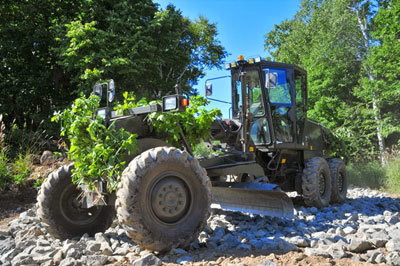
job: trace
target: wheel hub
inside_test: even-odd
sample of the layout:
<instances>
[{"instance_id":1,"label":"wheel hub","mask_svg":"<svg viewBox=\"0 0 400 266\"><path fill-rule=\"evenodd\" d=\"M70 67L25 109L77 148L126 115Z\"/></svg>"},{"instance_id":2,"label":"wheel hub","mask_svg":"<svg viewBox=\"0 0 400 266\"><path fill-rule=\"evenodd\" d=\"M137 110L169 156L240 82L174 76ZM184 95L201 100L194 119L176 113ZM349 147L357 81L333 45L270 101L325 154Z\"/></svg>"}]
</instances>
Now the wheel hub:
<instances>
[{"instance_id":1,"label":"wheel hub","mask_svg":"<svg viewBox=\"0 0 400 266\"><path fill-rule=\"evenodd\" d=\"M62 216L68 221L73 224L78 225L85 225L92 222L97 218L101 211L101 207L93 207L89 209L81 208L79 200L79 196L80 192L77 190L75 185L71 184L67 186L61 194L61 198L59 206Z\"/></svg>"},{"instance_id":2,"label":"wheel hub","mask_svg":"<svg viewBox=\"0 0 400 266\"><path fill-rule=\"evenodd\" d=\"M173 223L177 221L185 215L187 211L190 201L190 195L188 189L186 185L180 178L172 176L168 176L161 179L153 188L151 192L151 207L155 215L163 222L169 223Z\"/></svg>"}]
</instances>

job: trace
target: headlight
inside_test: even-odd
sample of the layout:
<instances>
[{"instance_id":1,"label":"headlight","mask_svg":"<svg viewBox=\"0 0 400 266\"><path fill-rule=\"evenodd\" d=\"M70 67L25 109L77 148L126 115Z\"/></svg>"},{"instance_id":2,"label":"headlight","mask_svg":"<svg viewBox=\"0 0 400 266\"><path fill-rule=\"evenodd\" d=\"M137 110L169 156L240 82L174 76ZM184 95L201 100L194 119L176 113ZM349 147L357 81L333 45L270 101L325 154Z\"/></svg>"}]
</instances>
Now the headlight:
<instances>
[{"instance_id":1,"label":"headlight","mask_svg":"<svg viewBox=\"0 0 400 266\"><path fill-rule=\"evenodd\" d=\"M178 105L176 96L171 96L173 97L164 97L163 100L163 111L169 111L174 110L178 108Z\"/></svg>"},{"instance_id":2,"label":"headlight","mask_svg":"<svg viewBox=\"0 0 400 266\"><path fill-rule=\"evenodd\" d=\"M105 119L106 117L106 108L99 108L97 111L97 116L102 118Z\"/></svg>"},{"instance_id":3,"label":"headlight","mask_svg":"<svg viewBox=\"0 0 400 266\"><path fill-rule=\"evenodd\" d=\"M169 96L163 97L162 102L162 111L165 112L183 112L185 111L187 106L189 106L189 100L184 97L185 96L179 95L173 95Z\"/></svg>"}]
</instances>

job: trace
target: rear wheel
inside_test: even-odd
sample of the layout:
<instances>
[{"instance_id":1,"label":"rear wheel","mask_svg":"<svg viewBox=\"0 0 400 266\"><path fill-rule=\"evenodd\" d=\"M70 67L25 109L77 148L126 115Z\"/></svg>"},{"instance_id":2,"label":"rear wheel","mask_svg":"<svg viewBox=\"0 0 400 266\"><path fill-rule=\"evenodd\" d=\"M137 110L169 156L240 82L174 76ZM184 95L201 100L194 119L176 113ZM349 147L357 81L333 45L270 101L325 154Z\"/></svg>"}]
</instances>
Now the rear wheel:
<instances>
[{"instance_id":1,"label":"rear wheel","mask_svg":"<svg viewBox=\"0 0 400 266\"><path fill-rule=\"evenodd\" d=\"M328 163L331 175L332 182L332 186L331 203L342 203L346 201L347 187L347 178L346 167L344 163L341 159L335 158L328 160Z\"/></svg>"},{"instance_id":2,"label":"rear wheel","mask_svg":"<svg viewBox=\"0 0 400 266\"><path fill-rule=\"evenodd\" d=\"M209 216L211 200L210 191L210 183L205 171L194 158L185 152L175 148L159 147L144 152L133 160L125 170L122 177L117 194L117 199L116 203L118 219L130 238L145 248L155 251L165 251L178 246L185 247L193 241L203 229Z\"/></svg>"},{"instance_id":3,"label":"rear wheel","mask_svg":"<svg viewBox=\"0 0 400 266\"><path fill-rule=\"evenodd\" d=\"M302 182L302 188L303 196L305 203L309 206L314 206L319 208L328 206L330 201L331 195L331 177L328 164L324 158L318 157L313 157L307 162L305 167L303 171Z\"/></svg>"},{"instance_id":4,"label":"rear wheel","mask_svg":"<svg viewBox=\"0 0 400 266\"><path fill-rule=\"evenodd\" d=\"M115 215L115 209L111 206L95 206L91 208L81 208L79 200L79 195L81 191L77 189L76 185L72 183L71 172L73 165L71 164L62 167L51 173L43 184L39 192L37 200L38 202L38 208L37 213L43 223L45 224L47 231L56 237L63 239L70 238L88 233L90 235L94 235L95 233L105 231L111 224Z\"/></svg>"}]
</instances>

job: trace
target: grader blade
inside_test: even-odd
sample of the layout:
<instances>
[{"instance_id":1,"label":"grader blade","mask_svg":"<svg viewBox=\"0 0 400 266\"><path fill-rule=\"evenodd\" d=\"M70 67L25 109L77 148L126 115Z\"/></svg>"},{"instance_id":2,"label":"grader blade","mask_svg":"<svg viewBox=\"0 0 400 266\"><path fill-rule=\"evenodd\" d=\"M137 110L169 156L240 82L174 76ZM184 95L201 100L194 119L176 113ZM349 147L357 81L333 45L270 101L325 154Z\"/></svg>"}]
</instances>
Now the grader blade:
<instances>
[{"instance_id":1,"label":"grader blade","mask_svg":"<svg viewBox=\"0 0 400 266\"><path fill-rule=\"evenodd\" d=\"M294 210L293 203L286 193L277 190L279 186L271 184L252 183L214 182L211 189L213 200L211 207L235 211L245 212L264 215L268 216L288 218L294 218L293 212Z\"/></svg>"}]
</instances>

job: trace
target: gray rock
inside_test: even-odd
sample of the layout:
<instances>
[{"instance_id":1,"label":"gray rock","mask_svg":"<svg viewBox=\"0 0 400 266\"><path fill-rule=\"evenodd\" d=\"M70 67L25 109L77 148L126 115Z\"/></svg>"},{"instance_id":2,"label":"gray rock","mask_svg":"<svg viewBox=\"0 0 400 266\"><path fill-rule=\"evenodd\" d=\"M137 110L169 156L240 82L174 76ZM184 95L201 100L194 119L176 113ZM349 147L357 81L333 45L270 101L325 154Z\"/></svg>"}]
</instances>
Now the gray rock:
<instances>
[{"instance_id":1,"label":"gray rock","mask_svg":"<svg viewBox=\"0 0 400 266\"><path fill-rule=\"evenodd\" d=\"M383 253L379 250L370 250L368 251L367 252L367 256L369 257L368 262L374 263L375 262L378 255Z\"/></svg>"},{"instance_id":2,"label":"gray rock","mask_svg":"<svg viewBox=\"0 0 400 266\"><path fill-rule=\"evenodd\" d=\"M17 255L11 260L11 264L14 266L17 266L30 264L34 264L34 262L32 256L32 255L22 252Z\"/></svg>"},{"instance_id":3,"label":"gray rock","mask_svg":"<svg viewBox=\"0 0 400 266\"><path fill-rule=\"evenodd\" d=\"M254 249L262 249L263 247L263 241L256 239L252 239L248 242L253 246Z\"/></svg>"},{"instance_id":4,"label":"gray rock","mask_svg":"<svg viewBox=\"0 0 400 266\"><path fill-rule=\"evenodd\" d=\"M282 239L279 242L279 250L285 253L290 251L297 250L297 246L286 241Z\"/></svg>"},{"instance_id":5,"label":"gray rock","mask_svg":"<svg viewBox=\"0 0 400 266\"><path fill-rule=\"evenodd\" d=\"M92 255L88 256L83 256L81 259L83 263L84 264L88 266L96 266L103 265L107 264L108 258L107 256L103 255Z\"/></svg>"},{"instance_id":6,"label":"gray rock","mask_svg":"<svg viewBox=\"0 0 400 266\"><path fill-rule=\"evenodd\" d=\"M255 235L256 237L260 238L265 236L268 235L268 232L264 230L260 229L262 230L258 230Z\"/></svg>"},{"instance_id":7,"label":"gray rock","mask_svg":"<svg viewBox=\"0 0 400 266\"><path fill-rule=\"evenodd\" d=\"M278 250L279 248L279 241L275 241L275 240L265 237L260 239L263 243L262 249L265 250Z\"/></svg>"},{"instance_id":8,"label":"gray rock","mask_svg":"<svg viewBox=\"0 0 400 266\"><path fill-rule=\"evenodd\" d=\"M113 254L116 255L121 255L123 256L129 253L130 252L130 248L129 244L125 243L120 247L117 247L114 252Z\"/></svg>"},{"instance_id":9,"label":"gray rock","mask_svg":"<svg viewBox=\"0 0 400 266\"><path fill-rule=\"evenodd\" d=\"M372 234L369 240L371 242L378 248L383 247L385 246L389 239L389 238L388 234L384 231L379 231L373 234Z\"/></svg>"},{"instance_id":10,"label":"gray rock","mask_svg":"<svg viewBox=\"0 0 400 266\"><path fill-rule=\"evenodd\" d=\"M100 250L103 252L101 253L108 256L112 256L113 252L112 248L110 246L107 242L102 242L100 248Z\"/></svg>"},{"instance_id":11,"label":"gray rock","mask_svg":"<svg viewBox=\"0 0 400 266\"><path fill-rule=\"evenodd\" d=\"M396 230L392 230L388 231L390 238L395 239L400 239L400 229L394 229Z\"/></svg>"},{"instance_id":12,"label":"gray rock","mask_svg":"<svg viewBox=\"0 0 400 266\"><path fill-rule=\"evenodd\" d=\"M327 249L319 248L308 248L308 246L305 250L305 254L308 256L315 256L330 257L330 255Z\"/></svg>"},{"instance_id":13,"label":"gray rock","mask_svg":"<svg viewBox=\"0 0 400 266\"><path fill-rule=\"evenodd\" d=\"M96 252L100 250L101 244L95 241L88 241L87 245L86 249L87 247L87 250L94 252Z\"/></svg>"},{"instance_id":14,"label":"gray rock","mask_svg":"<svg viewBox=\"0 0 400 266\"><path fill-rule=\"evenodd\" d=\"M286 240L290 243L296 245L298 247L309 247L310 245L310 241L307 239L303 237L299 236L294 236L296 237L287 238Z\"/></svg>"},{"instance_id":15,"label":"gray rock","mask_svg":"<svg viewBox=\"0 0 400 266\"><path fill-rule=\"evenodd\" d=\"M70 248L66 254L66 258L67 258L71 257L69 258L79 259L82 255L83 254L82 250L77 249L73 248L71 248L71 250Z\"/></svg>"},{"instance_id":16,"label":"gray rock","mask_svg":"<svg viewBox=\"0 0 400 266\"><path fill-rule=\"evenodd\" d=\"M3 240L0 240L0 256L6 253L15 247L15 242L11 239L13 238L7 238Z\"/></svg>"},{"instance_id":17,"label":"gray rock","mask_svg":"<svg viewBox=\"0 0 400 266\"><path fill-rule=\"evenodd\" d=\"M55 265L56 265L60 264L63 259L63 254L62 250L58 250L56 254L53 257L53 261Z\"/></svg>"},{"instance_id":18,"label":"gray rock","mask_svg":"<svg viewBox=\"0 0 400 266\"><path fill-rule=\"evenodd\" d=\"M342 228L338 227L335 232L336 235L342 236L342 237L346 235Z\"/></svg>"},{"instance_id":19,"label":"gray rock","mask_svg":"<svg viewBox=\"0 0 400 266\"><path fill-rule=\"evenodd\" d=\"M200 233L198 239L200 243L204 243L206 242L208 238L208 234L207 233L203 231L203 232Z\"/></svg>"},{"instance_id":20,"label":"gray rock","mask_svg":"<svg viewBox=\"0 0 400 266\"><path fill-rule=\"evenodd\" d=\"M388 254L385 259L388 266L389 265L400 265L400 254L397 252L391 252L390 254L389 252L389 256Z\"/></svg>"},{"instance_id":21,"label":"gray rock","mask_svg":"<svg viewBox=\"0 0 400 266\"><path fill-rule=\"evenodd\" d=\"M83 263L71 257L68 257L64 259L60 262L60 266L81 266L82 264Z\"/></svg>"},{"instance_id":22,"label":"gray rock","mask_svg":"<svg viewBox=\"0 0 400 266\"><path fill-rule=\"evenodd\" d=\"M359 219L359 217L358 213L352 213L349 217L345 222L345 224L349 224L355 222Z\"/></svg>"},{"instance_id":23,"label":"gray rock","mask_svg":"<svg viewBox=\"0 0 400 266\"><path fill-rule=\"evenodd\" d=\"M158 266L162 264L161 260L158 258L153 254L147 254L147 255L139 259L135 260L132 264L132 266L147 266L154 265Z\"/></svg>"},{"instance_id":24,"label":"gray rock","mask_svg":"<svg viewBox=\"0 0 400 266\"><path fill-rule=\"evenodd\" d=\"M44 255L40 256L36 256L32 258L34 263L39 264L40 264L40 265L45 263L49 261L52 261L52 257L48 255Z\"/></svg>"},{"instance_id":25,"label":"gray rock","mask_svg":"<svg viewBox=\"0 0 400 266\"><path fill-rule=\"evenodd\" d=\"M328 254L334 259L341 259L347 257L347 253L344 251L342 247L338 246L330 246L327 251L328 251Z\"/></svg>"},{"instance_id":26,"label":"gray rock","mask_svg":"<svg viewBox=\"0 0 400 266\"><path fill-rule=\"evenodd\" d=\"M33 249L31 252L33 254L42 255L54 252L55 254L54 250L55 251L51 246L38 246L34 248Z\"/></svg>"},{"instance_id":27,"label":"gray rock","mask_svg":"<svg viewBox=\"0 0 400 266\"><path fill-rule=\"evenodd\" d=\"M95 238L96 242L101 243L105 242L109 244L110 244L109 240L104 233L100 232L95 234Z\"/></svg>"},{"instance_id":28,"label":"gray rock","mask_svg":"<svg viewBox=\"0 0 400 266\"><path fill-rule=\"evenodd\" d=\"M386 248L389 252L400 251L400 238L394 238L396 239L391 239L387 242L385 246Z\"/></svg>"},{"instance_id":29,"label":"gray rock","mask_svg":"<svg viewBox=\"0 0 400 266\"><path fill-rule=\"evenodd\" d=\"M375 263L379 263L378 264L386 262L385 261L384 254L382 253L378 255L375 260Z\"/></svg>"},{"instance_id":30,"label":"gray rock","mask_svg":"<svg viewBox=\"0 0 400 266\"><path fill-rule=\"evenodd\" d=\"M43 165L49 165L55 161L53 152L47 150L45 151L44 151L40 158L40 164Z\"/></svg>"},{"instance_id":31,"label":"gray rock","mask_svg":"<svg viewBox=\"0 0 400 266\"><path fill-rule=\"evenodd\" d=\"M355 233L357 230L354 228L350 226L346 226L343 230L344 234L347 235Z\"/></svg>"},{"instance_id":32,"label":"gray rock","mask_svg":"<svg viewBox=\"0 0 400 266\"><path fill-rule=\"evenodd\" d=\"M189 262L193 262L193 258L189 256L185 256L180 258L179 258L176 263L179 264L184 264Z\"/></svg>"},{"instance_id":33,"label":"gray rock","mask_svg":"<svg viewBox=\"0 0 400 266\"><path fill-rule=\"evenodd\" d=\"M8 230L0 229L0 237L8 237L9 235L9 234Z\"/></svg>"},{"instance_id":34,"label":"gray rock","mask_svg":"<svg viewBox=\"0 0 400 266\"><path fill-rule=\"evenodd\" d=\"M396 216L398 215L393 215L385 217L385 221L388 223L393 225L398 223L399 221L400 223L400 219Z\"/></svg>"},{"instance_id":35,"label":"gray rock","mask_svg":"<svg viewBox=\"0 0 400 266\"><path fill-rule=\"evenodd\" d=\"M277 264L267 259L265 259L265 260L257 265L258 266L277 266Z\"/></svg>"},{"instance_id":36,"label":"gray rock","mask_svg":"<svg viewBox=\"0 0 400 266\"><path fill-rule=\"evenodd\" d=\"M352 238L351 242L348 246L347 249L352 252L359 253L361 253L372 248L373 248L373 244L370 242L369 241L356 238Z\"/></svg>"}]
</instances>

